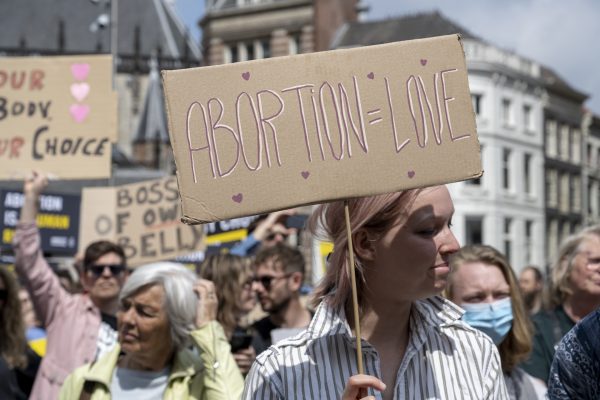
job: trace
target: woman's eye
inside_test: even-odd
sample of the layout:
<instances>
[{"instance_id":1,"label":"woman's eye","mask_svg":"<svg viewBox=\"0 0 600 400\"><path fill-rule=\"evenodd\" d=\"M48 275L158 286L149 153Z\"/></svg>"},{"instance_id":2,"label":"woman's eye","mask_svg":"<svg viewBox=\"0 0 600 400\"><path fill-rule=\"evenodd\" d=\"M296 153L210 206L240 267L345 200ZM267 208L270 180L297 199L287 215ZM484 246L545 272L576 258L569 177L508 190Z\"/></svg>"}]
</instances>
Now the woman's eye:
<instances>
[{"instance_id":1,"label":"woman's eye","mask_svg":"<svg viewBox=\"0 0 600 400\"><path fill-rule=\"evenodd\" d=\"M419 235L428 236L433 236L436 232L437 230L434 228L428 228L426 229L422 229L417 232Z\"/></svg>"}]
</instances>

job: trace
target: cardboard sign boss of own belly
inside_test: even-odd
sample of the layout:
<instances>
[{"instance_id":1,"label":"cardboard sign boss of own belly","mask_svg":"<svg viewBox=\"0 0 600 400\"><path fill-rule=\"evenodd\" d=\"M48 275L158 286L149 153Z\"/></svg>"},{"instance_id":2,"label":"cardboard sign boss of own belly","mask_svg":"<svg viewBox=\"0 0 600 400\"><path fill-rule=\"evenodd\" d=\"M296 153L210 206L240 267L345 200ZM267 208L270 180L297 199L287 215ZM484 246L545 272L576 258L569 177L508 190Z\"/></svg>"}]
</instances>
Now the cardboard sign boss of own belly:
<instances>
[{"instance_id":1,"label":"cardboard sign boss of own belly","mask_svg":"<svg viewBox=\"0 0 600 400\"><path fill-rule=\"evenodd\" d=\"M175 157L183 220L188 223L202 223L326 201L379 194L452 182L477 177L482 174L479 145L468 85L466 63L459 35L449 36L214 66L163 72L171 141Z\"/></svg>"}]
</instances>

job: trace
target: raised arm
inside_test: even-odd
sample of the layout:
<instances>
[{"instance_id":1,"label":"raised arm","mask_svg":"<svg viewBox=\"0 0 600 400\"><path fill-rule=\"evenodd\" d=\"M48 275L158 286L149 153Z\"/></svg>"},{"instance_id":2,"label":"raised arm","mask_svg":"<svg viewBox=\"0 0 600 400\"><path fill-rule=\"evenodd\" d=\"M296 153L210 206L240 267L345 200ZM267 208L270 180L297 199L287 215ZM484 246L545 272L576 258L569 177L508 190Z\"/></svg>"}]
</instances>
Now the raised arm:
<instances>
[{"instance_id":1,"label":"raised arm","mask_svg":"<svg viewBox=\"0 0 600 400\"><path fill-rule=\"evenodd\" d=\"M206 280L199 280L195 288L198 298L196 325L198 329L192 332L191 336L195 344L200 350L200 356L204 365L204 398L208 400L223 400L240 399L243 390L244 380L231 353L229 344L222 327L216 320L216 316L218 304L213 283Z\"/></svg>"},{"instance_id":2,"label":"raised arm","mask_svg":"<svg viewBox=\"0 0 600 400\"><path fill-rule=\"evenodd\" d=\"M70 299L70 295L62 288L58 279L44 258L41 248L41 240L36 222L40 195L46 187L48 181L46 176L39 172L35 171L24 182L24 201L19 222L17 226L13 242L13 246L15 253L15 266L18 274L28 290L38 317L46 327L52 323L55 313L62 303Z\"/></svg>"}]
</instances>

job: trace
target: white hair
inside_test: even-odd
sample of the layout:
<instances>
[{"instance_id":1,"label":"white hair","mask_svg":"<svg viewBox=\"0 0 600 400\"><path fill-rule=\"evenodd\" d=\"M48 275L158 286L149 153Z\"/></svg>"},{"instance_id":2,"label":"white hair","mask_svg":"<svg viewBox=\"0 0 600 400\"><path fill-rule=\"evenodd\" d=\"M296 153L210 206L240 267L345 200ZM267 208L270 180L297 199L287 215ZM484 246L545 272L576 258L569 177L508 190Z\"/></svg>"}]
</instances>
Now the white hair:
<instances>
[{"instance_id":1,"label":"white hair","mask_svg":"<svg viewBox=\"0 0 600 400\"><path fill-rule=\"evenodd\" d=\"M164 306L169 322L172 341L176 350L180 350L188 345L190 332L195 329L195 321L198 299L193 289L197 279L195 274L180 264L169 262L157 262L137 268L128 278L120 293L119 302L134 295L141 290L156 285L161 285L164 291Z\"/></svg>"}]
</instances>

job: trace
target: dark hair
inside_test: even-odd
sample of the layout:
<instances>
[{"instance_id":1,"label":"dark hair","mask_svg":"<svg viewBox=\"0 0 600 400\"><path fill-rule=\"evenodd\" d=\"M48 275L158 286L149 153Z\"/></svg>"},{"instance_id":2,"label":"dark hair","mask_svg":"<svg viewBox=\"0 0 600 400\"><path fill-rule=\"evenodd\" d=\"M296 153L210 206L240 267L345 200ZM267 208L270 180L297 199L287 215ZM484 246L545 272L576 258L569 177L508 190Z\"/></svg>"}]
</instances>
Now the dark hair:
<instances>
[{"instance_id":1,"label":"dark hair","mask_svg":"<svg viewBox=\"0 0 600 400\"><path fill-rule=\"evenodd\" d=\"M254 267L263 264L268 261L273 261L274 264L279 264L285 273L289 273L300 272L304 277L305 271L305 262L304 257L299 250L282 243L278 243L272 247L261 249L256 256L254 263Z\"/></svg>"},{"instance_id":2,"label":"dark hair","mask_svg":"<svg viewBox=\"0 0 600 400\"><path fill-rule=\"evenodd\" d=\"M109 241L104 240L100 240L92 243L86 248L83 263L84 268L90 266L101 257L109 253L114 253L121 257L123 265L126 265L126 257L123 248L119 245Z\"/></svg>"},{"instance_id":3,"label":"dark hair","mask_svg":"<svg viewBox=\"0 0 600 400\"><path fill-rule=\"evenodd\" d=\"M4 267L0 267L0 278L3 282L7 292L7 298L0 310L0 354L11 368L25 368L27 364L26 354L27 344L25 337L25 329L21 312L21 304L18 296L19 288L18 284L13 274Z\"/></svg>"},{"instance_id":4,"label":"dark hair","mask_svg":"<svg viewBox=\"0 0 600 400\"><path fill-rule=\"evenodd\" d=\"M522 272L524 272L528 270L532 271L533 274L536 282L542 282L543 280L543 275L541 271L537 266L529 265L530 266L525 266L522 270Z\"/></svg>"}]
</instances>

